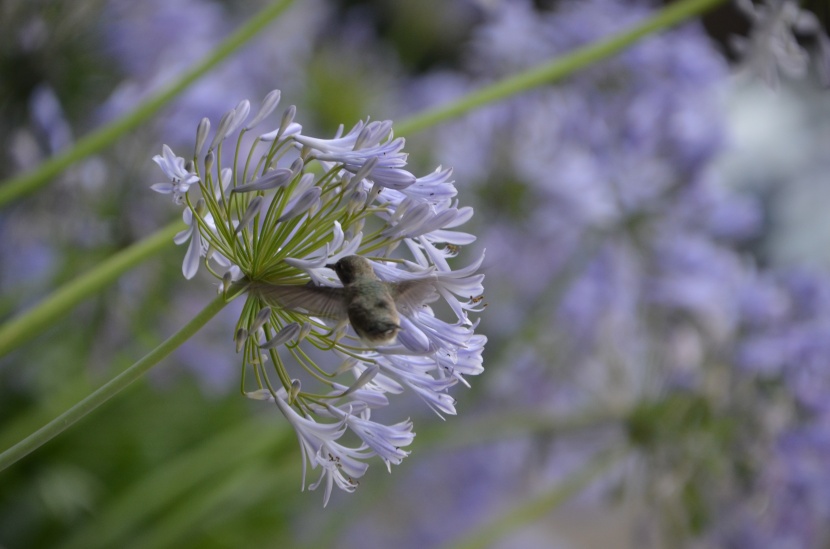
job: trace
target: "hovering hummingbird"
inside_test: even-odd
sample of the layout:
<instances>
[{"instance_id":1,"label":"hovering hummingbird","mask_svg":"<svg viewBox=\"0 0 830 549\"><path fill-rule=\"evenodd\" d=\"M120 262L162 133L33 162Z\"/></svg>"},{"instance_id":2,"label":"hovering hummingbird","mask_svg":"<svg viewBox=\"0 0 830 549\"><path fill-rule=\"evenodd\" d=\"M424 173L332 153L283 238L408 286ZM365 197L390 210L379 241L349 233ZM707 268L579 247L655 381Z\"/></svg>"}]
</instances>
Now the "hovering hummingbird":
<instances>
[{"instance_id":1,"label":"hovering hummingbird","mask_svg":"<svg viewBox=\"0 0 830 549\"><path fill-rule=\"evenodd\" d=\"M320 286L309 283L305 285L277 285L265 283L256 283L253 288L267 303L291 310L304 310L313 315L334 319L344 323L348 320L359 337L368 345L372 347L392 344L401 328L398 309L412 309L437 298L434 283L427 277L394 283L381 281L376 275L369 260L357 255L349 255L326 267L333 268L342 284L343 288Z\"/></svg>"}]
</instances>

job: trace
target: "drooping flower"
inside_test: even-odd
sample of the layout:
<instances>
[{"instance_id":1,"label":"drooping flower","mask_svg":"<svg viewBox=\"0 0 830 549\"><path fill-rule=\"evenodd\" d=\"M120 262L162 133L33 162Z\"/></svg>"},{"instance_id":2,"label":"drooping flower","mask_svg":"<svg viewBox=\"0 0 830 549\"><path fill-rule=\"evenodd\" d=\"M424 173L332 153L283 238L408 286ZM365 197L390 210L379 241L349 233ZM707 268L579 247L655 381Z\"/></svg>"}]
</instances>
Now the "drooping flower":
<instances>
[{"instance_id":1,"label":"drooping flower","mask_svg":"<svg viewBox=\"0 0 830 549\"><path fill-rule=\"evenodd\" d=\"M192 279L201 263L219 280L225 293L234 281L250 290L233 338L242 357L244 392L251 398L273 400L297 432L306 462L322 469L322 477L309 488L324 485L326 503L333 486L352 492L368 466L364 461L377 454L389 467L402 461L414 436L410 420L385 426L370 419L370 409L389 404L388 396L410 389L439 414L456 414L455 401L447 392L451 386L483 371L481 355L487 337L474 333L478 322L468 315L480 312L483 275L477 273L483 257L474 258L468 266L454 271L449 263L461 244L473 243L475 236L453 230L471 218L473 209L457 205L451 170L440 168L420 179L408 171L403 139L393 137L391 121L362 121L344 135L342 126L332 140L304 136L293 106L285 111L277 128L255 137L247 152L239 152L243 137L275 108L280 95L272 91L247 126L250 104L243 100L218 122L212 139L208 139L209 121L200 123L192 165L166 147L155 159L171 182L152 187L159 192L172 193L185 207L183 218L190 227L175 237L178 244L190 241L183 265L184 277ZM290 302L271 297L268 287L288 291L302 287L319 295L338 295L343 282L333 268L334 264L354 254L367 259L375 277L398 287L429 286L420 299L396 303L399 322L396 345L371 347L345 324L307 301ZM238 132L232 169L224 166L223 143ZM433 307L435 299L444 299L455 318L449 322L436 316ZM330 369L312 359L327 350L342 366ZM363 442L356 449L342 445L338 439L349 429ZM337 380L350 372L355 380L350 383ZM199 187L199 199L190 187Z\"/></svg>"}]
</instances>

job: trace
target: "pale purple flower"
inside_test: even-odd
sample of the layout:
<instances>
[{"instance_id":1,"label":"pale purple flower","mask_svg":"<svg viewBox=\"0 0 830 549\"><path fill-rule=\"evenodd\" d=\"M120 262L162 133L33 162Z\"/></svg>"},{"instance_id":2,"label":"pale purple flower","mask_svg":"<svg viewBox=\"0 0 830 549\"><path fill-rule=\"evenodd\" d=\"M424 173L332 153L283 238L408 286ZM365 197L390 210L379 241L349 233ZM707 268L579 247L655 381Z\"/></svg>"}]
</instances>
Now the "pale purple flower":
<instances>
[{"instance_id":1,"label":"pale purple flower","mask_svg":"<svg viewBox=\"0 0 830 549\"><path fill-rule=\"evenodd\" d=\"M393 139L390 122L360 122L342 137L342 128L334 139L320 139L304 135L291 106L285 111L278 129L261 135L250 147L247 161L232 160L236 173L215 156L222 143L254 128L251 122L241 130L252 109L245 99L220 119L196 179L178 188L188 228L174 238L180 245L190 240L182 269L187 279L195 275L204 256L209 272L221 280L220 289L226 293L235 279L251 285L233 340L257 388L243 391L254 400L274 400L299 436L305 466L321 467L322 475L310 488L325 485L324 502L328 502L333 486L351 493L368 467L366 461L377 454L389 468L406 457L414 435L410 420L386 426L370 418L370 410L390 404L389 396L409 390L422 398L438 414L456 414L455 401L447 391L467 376L481 374L485 337L474 333L479 322L468 315L482 310L483 276L477 272L483 258L476 255L468 266L453 271L449 260L460 243L473 243L474 235L455 230L471 218L474 210L457 204L450 170L438 169L419 179L407 171L403 139ZM422 296L396 304L400 327L396 344L369 348L344 319L300 304L290 305L269 294L269 286L309 284L322 288L338 288L343 284L330 266L350 254L366 256L380 279L395 282L418 279L425 284ZM323 371L315 362L326 353L341 361L332 379L317 375L308 383L288 374L288 366ZM171 179L184 179L187 165L168 148L155 160ZM440 320L431 305L443 299L457 318L453 321ZM338 440L349 429L364 443L357 447L344 446ZM266 95L260 111L274 111L277 92ZM209 141L204 120L197 131L197 149ZM351 385L336 379L342 374L355 376ZM275 382L269 380L271 367L277 370ZM201 197L193 204L196 186ZM405 255L391 256L398 248Z\"/></svg>"},{"instance_id":2,"label":"pale purple flower","mask_svg":"<svg viewBox=\"0 0 830 549\"><path fill-rule=\"evenodd\" d=\"M194 211L187 207L182 214L183 220L188 227L174 236L174 241L178 246L190 241L183 261L182 270L184 277L189 280L196 276L202 257L212 260L225 271L231 271L233 280L239 279L240 275L238 267L222 254L211 248L209 242L204 240L198 220L194 216ZM202 222L210 233L216 233L217 229L212 214L207 211L202 218ZM195 210L199 216L199 207Z\"/></svg>"},{"instance_id":3,"label":"pale purple flower","mask_svg":"<svg viewBox=\"0 0 830 549\"><path fill-rule=\"evenodd\" d=\"M183 275L187 279L193 278L198 270L201 257L204 250L202 242L200 229L191 209L184 209L182 216L184 221L188 228L180 232L174 237L174 241L177 245L181 245L189 241L182 268Z\"/></svg>"},{"instance_id":4,"label":"pale purple flower","mask_svg":"<svg viewBox=\"0 0 830 549\"><path fill-rule=\"evenodd\" d=\"M299 144L312 150L311 157L320 161L324 166L339 164L356 175L370 159L377 159L377 163L373 169L363 176L372 183L367 190L371 190L373 186L402 190L415 183L417 178L404 168L407 155L401 152L405 142L403 138L393 138L391 131L391 121L376 121L367 123L359 122L344 136L331 139L321 139L300 135L294 137Z\"/></svg>"},{"instance_id":5,"label":"pale purple flower","mask_svg":"<svg viewBox=\"0 0 830 549\"><path fill-rule=\"evenodd\" d=\"M176 156L174 152L167 145L163 145L162 155L157 155L153 157L153 161L159 166L169 181L151 185L151 189L162 194L172 194L174 203L178 204L182 204L187 193L190 187L199 181L199 176L187 169L184 158Z\"/></svg>"},{"instance_id":6,"label":"pale purple flower","mask_svg":"<svg viewBox=\"0 0 830 549\"><path fill-rule=\"evenodd\" d=\"M473 209L469 207L457 208L457 202L447 200L441 203L432 204L407 198L394 205L394 210L390 209L388 216L386 217L387 227L382 234L391 239L419 237L429 233L434 240L441 242L459 245L467 245L474 241L475 237L466 233L455 234L445 230L466 223L472 217Z\"/></svg>"},{"instance_id":7,"label":"pale purple flower","mask_svg":"<svg viewBox=\"0 0 830 549\"><path fill-rule=\"evenodd\" d=\"M242 100L235 108L225 114L221 119L215 130L214 137L208 148L208 152L212 151L218 147L228 136L236 131L240 127L247 117L250 112L250 102L247 100Z\"/></svg>"},{"instance_id":8,"label":"pale purple flower","mask_svg":"<svg viewBox=\"0 0 830 549\"><path fill-rule=\"evenodd\" d=\"M341 418L352 431L387 464L387 468L391 473L391 464L399 465L410 452L400 449L410 445L414 439L413 426L410 420L387 426L370 420L370 409L365 409L358 416L350 411L345 411L340 408L330 407L329 410L337 417Z\"/></svg>"},{"instance_id":9,"label":"pale purple flower","mask_svg":"<svg viewBox=\"0 0 830 549\"><path fill-rule=\"evenodd\" d=\"M414 183L408 186L401 191L404 195L420 199L428 202L437 203L456 196L457 192L452 180L453 170L449 168L445 169L439 166L435 171L430 174L416 179Z\"/></svg>"},{"instance_id":10,"label":"pale purple flower","mask_svg":"<svg viewBox=\"0 0 830 549\"><path fill-rule=\"evenodd\" d=\"M55 153L61 151L72 143L73 139L72 130L66 117L59 99L52 88L46 85L39 85L32 93L30 101L30 109L34 122L45 137L49 145L49 153Z\"/></svg>"},{"instance_id":11,"label":"pale purple flower","mask_svg":"<svg viewBox=\"0 0 830 549\"><path fill-rule=\"evenodd\" d=\"M377 360L381 373L402 386L412 390L425 401L428 406L440 416L443 413L456 416L455 401L446 390L458 383L456 378L439 378L434 375L437 364L435 358L428 356L411 356L396 354L380 355Z\"/></svg>"},{"instance_id":12,"label":"pale purple flower","mask_svg":"<svg viewBox=\"0 0 830 549\"><path fill-rule=\"evenodd\" d=\"M349 448L336 442L347 430L345 417L335 423L321 424L310 418L301 416L283 400L283 396L278 395L274 400L278 408L296 431L301 446L303 465L303 484L305 486L306 462L311 464L312 469L321 468L321 477L309 487L313 491L325 481L324 494L324 507L328 503L333 485L337 484L338 488L351 493L357 486L357 480L367 471L368 465L362 461L370 457L371 453L365 445L358 448Z\"/></svg>"}]
</instances>

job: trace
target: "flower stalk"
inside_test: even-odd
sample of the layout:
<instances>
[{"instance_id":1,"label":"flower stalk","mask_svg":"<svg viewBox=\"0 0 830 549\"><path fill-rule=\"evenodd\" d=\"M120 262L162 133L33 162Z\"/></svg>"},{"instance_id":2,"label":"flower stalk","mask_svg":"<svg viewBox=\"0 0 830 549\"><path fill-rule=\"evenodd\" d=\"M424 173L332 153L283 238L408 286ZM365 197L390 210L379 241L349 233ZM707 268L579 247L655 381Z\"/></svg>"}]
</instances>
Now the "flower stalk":
<instances>
[{"instance_id":1,"label":"flower stalk","mask_svg":"<svg viewBox=\"0 0 830 549\"><path fill-rule=\"evenodd\" d=\"M181 229L181 222L174 222L153 234L113 255L93 269L61 287L30 309L0 325L0 358L40 333L83 300L100 291L102 287L115 280L122 274L128 271L168 246L171 237Z\"/></svg>"},{"instance_id":2,"label":"flower stalk","mask_svg":"<svg viewBox=\"0 0 830 549\"><path fill-rule=\"evenodd\" d=\"M192 84L256 36L289 7L293 0L280 0L270 3L244 25L231 35L204 58L167 87L147 99L134 110L120 118L79 140L74 146L44 162L35 170L18 175L0 184L0 206L36 191L73 164L107 147L120 137L149 119Z\"/></svg>"},{"instance_id":3,"label":"flower stalk","mask_svg":"<svg viewBox=\"0 0 830 549\"><path fill-rule=\"evenodd\" d=\"M222 294L215 298L186 325L141 359L68 410L12 447L0 454L0 470L5 469L55 437L92 411L98 408L138 379L193 335L221 310L228 302ZM235 297L236 292L229 292L229 298Z\"/></svg>"}]
</instances>

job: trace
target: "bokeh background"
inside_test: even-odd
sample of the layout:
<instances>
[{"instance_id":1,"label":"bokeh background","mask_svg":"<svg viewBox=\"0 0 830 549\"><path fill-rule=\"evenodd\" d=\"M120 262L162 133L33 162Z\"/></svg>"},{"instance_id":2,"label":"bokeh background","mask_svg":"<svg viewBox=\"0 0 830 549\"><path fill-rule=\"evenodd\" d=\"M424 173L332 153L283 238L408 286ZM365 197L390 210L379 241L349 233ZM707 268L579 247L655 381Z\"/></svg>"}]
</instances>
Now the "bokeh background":
<instances>
[{"instance_id":1,"label":"bokeh background","mask_svg":"<svg viewBox=\"0 0 830 549\"><path fill-rule=\"evenodd\" d=\"M735 6L725 5L703 18L651 37L609 60L567 77L406 138L413 173L423 174L440 164L454 167L460 202L477 210L466 230L479 236L472 250L486 250L486 310L477 331L488 335L484 374L454 389L460 415L442 421L415 397L405 398L389 414L416 422L412 455L388 474L378 460L353 494L335 493L324 510L320 493L301 491L301 459L295 435L273 408L241 397L232 334L239 304L233 304L139 383L0 475L0 547L330 547L357 548L469 546L527 548L670 547L828 547L830 542L830 98L822 80L830 74L830 48L811 27L797 28L796 37L810 59L753 42L742 50L735 36L752 37L758 26ZM421 2L298 0L261 35L187 90L151 121L59 176L41 191L0 209L0 319L10 318L107 257L177 218L180 210L148 189L163 177L151 159L165 145L189 151L199 119L215 120L245 97L255 103L276 87L309 134L326 135L365 118L400 120L616 32L647 17L659 4L634 1L425 0ZM120 116L192 65L266 4L263 0L3 0L0 14L0 177L29 170L96 128ZM7 448L87 395L176 331L212 298L216 288L206 275L187 282L181 275L182 248L171 246L0 360L0 449ZM827 29L827 4L804 2L805 8Z\"/></svg>"}]
</instances>

